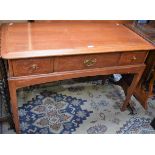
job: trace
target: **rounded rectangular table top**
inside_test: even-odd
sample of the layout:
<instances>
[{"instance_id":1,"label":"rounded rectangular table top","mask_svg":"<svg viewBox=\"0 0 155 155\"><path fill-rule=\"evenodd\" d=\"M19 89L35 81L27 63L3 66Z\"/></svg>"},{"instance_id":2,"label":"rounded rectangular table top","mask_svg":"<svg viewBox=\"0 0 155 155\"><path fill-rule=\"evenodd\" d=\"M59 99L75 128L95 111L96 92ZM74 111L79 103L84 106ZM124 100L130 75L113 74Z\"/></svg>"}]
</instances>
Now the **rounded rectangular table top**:
<instances>
[{"instance_id":1,"label":"rounded rectangular table top","mask_svg":"<svg viewBox=\"0 0 155 155\"><path fill-rule=\"evenodd\" d=\"M36 57L59 56L69 55L88 54L115 52L122 51L122 52L131 51L135 51L148 50L155 49L152 45L137 34L123 25L121 24L110 23L94 22L69 22L53 22L49 23L43 22L35 23L11 23L2 25L1 46L1 53L3 58L8 59L29 58Z\"/></svg>"}]
</instances>

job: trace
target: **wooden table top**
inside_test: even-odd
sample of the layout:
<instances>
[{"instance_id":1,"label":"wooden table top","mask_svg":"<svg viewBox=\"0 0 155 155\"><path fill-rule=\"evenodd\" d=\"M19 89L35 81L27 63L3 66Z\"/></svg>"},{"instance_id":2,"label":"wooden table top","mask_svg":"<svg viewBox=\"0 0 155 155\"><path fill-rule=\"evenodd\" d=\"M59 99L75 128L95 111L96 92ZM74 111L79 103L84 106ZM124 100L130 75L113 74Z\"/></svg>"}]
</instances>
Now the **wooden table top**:
<instances>
[{"instance_id":1,"label":"wooden table top","mask_svg":"<svg viewBox=\"0 0 155 155\"><path fill-rule=\"evenodd\" d=\"M2 57L6 59L15 59L22 58L41 57L53 56L72 55L83 54L98 53L102 53L123 51L123 52L127 51L140 50L148 50L155 49L153 46L137 34L123 25L119 24L112 23L88 22L75 22L77 23L71 22L53 22L49 23L44 22L40 23L14 23L6 24L2 26L2 33L1 37L2 43L1 47L2 53Z\"/></svg>"}]
</instances>

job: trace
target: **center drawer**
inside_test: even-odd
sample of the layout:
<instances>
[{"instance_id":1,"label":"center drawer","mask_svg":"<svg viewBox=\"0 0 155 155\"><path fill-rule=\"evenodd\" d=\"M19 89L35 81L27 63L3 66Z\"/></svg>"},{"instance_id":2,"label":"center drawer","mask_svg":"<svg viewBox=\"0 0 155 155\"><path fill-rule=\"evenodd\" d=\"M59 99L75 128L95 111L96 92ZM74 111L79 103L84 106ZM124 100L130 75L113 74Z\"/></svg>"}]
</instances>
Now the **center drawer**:
<instances>
[{"instance_id":1,"label":"center drawer","mask_svg":"<svg viewBox=\"0 0 155 155\"><path fill-rule=\"evenodd\" d=\"M53 72L53 58L37 58L33 59L27 59L13 60L12 63L13 75L16 76L25 76L30 75L41 74L45 74Z\"/></svg>"},{"instance_id":2,"label":"center drawer","mask_svg":"<svg viewBox=\"0 0 155 155\"><path fill-rule=\"evenodd\" d=\"M98 54L86 55L68 56L56 57L54 63L54 71L57 72L65 71L80 70L84 69L99 68L113 66L117 65L119 61L120 57L120 53L106 53L104 54Z\"/></svg>"}]
</instances>

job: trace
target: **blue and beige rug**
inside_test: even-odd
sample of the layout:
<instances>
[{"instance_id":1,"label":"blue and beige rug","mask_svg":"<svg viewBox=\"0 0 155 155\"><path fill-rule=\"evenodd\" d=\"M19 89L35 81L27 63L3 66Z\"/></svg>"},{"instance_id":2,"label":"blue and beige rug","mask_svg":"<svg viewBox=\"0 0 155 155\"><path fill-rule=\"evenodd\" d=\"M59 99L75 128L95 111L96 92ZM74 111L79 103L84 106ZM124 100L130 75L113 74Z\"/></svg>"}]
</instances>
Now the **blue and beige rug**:
<instances>
[{"instance_id":1,"label":"blue and beige rug","mask_svg":"<svg viewBox=\"0 0 155 155\"><path fill-rule=\"evenodd\" d=\"M149 125L151 121L155 115L155 98L149 99L149 108L146 112L133 96L132 98L132 104L135 109L133 115L130 110L126 110L125 112L121 112L120 109L124 99L124 93L121 87L108 83L102 84L101 80L85 82L79 82L72 80L67 81L57 82L38 86L32 87L28 89L23 89L18 92L18 98L21 130L24 134L28 133L57 134L61 133L62 134L70 133L75 134L105 134L113 133L122 134L128 134L132 133L141 134L154 134L155 130ZM7 125L5 123L3 129L3 133L15 133L7 129Z\"/></svg>"}]
</instances>

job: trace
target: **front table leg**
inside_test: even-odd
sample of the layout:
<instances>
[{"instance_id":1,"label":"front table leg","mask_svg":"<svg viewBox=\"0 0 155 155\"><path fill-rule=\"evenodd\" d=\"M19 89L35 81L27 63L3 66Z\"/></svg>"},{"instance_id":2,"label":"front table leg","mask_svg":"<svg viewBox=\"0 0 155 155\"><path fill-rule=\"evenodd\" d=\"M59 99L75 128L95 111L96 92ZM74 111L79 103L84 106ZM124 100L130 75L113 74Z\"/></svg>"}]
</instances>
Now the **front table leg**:
<instances>
[{"instance_id":1,"label":"front table leg","mask_svg":"<svg viewBox=\"0 0 155 155\"><path fill-rule=\"evenodd\" d=\"M121 106L121 111L125 111L127 107L128 106L131 99L131 95L132 96L135 89L141 77L143 72L139 72L141 73L137 73L135 74L131 84L127 91L126 98L124 102L122 108Z\"/></svg>"},{"instance_id":2,"label":"front table leg","mask_svg":"<svg viewBox=\"0 0 155 155\"><path fill-rule=\"evenodd\" d=\"M18 106L17 97L15 84L11 81L9 81L9 84L10 96L12 108L13 119L14 121L16 133L20 133L20 126L19 121Z\"/></svg>"}]
</instances>

